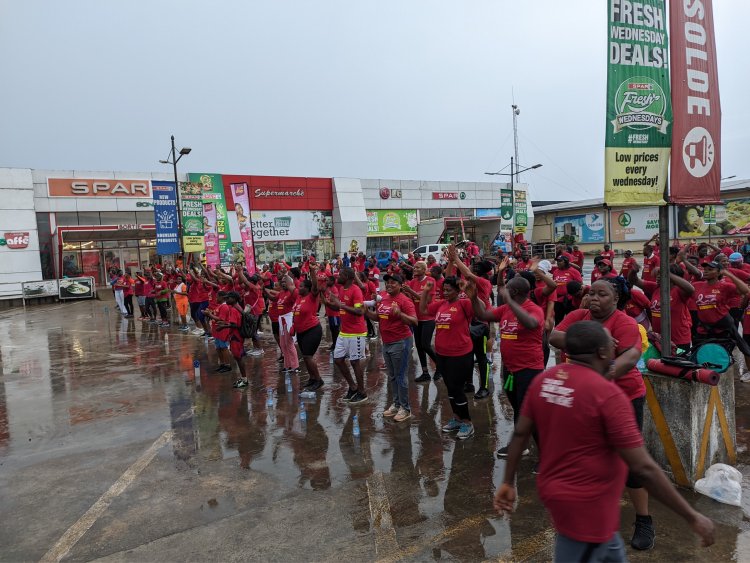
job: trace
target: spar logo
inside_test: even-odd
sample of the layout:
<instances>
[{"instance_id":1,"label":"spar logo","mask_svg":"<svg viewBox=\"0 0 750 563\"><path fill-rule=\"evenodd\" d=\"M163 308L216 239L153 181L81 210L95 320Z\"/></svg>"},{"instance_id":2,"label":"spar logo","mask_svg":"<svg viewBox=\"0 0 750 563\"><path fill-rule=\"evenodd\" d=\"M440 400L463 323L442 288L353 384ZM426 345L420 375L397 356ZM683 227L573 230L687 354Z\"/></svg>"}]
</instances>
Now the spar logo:
<instances>
[{"instance_id":1,"label":"spar logo","mask_svg":"<svg viewBox=\"0 0 750 563\"><path fill-rule=\"evenodd\" d=\"M622 212L618 218L617 220L619 225L622 227L628 227L630 224L632 220L630 214L626 212Z\"/></svg>"},{"instance_id":2,"label":"spar logo","mask_svg":"<svg viewBox=\"0 0 750 563\"><path fill-rule=\"evenodd\" d=\"M646 77L633 77L622 82L615 93L614 106L617 112L615 119L611 122L614 127L615 135L624 129L641 131L653 128L658 130L661 134L666 134L669 123L664 117L667 109L669 101L661 87L656 81Z\"/></svg>"},{"instance_id":3,"label":"spar logo","mask_svg":"<svg viewBox=\"0 0 750 563\"><path fill-rule=\"evenodd\" d=\"M29 232L4 232L4 238L0 239L0 246L6 246L10 249L23 249L28 247L29 243Z\"/></svg>"}]
</instances>

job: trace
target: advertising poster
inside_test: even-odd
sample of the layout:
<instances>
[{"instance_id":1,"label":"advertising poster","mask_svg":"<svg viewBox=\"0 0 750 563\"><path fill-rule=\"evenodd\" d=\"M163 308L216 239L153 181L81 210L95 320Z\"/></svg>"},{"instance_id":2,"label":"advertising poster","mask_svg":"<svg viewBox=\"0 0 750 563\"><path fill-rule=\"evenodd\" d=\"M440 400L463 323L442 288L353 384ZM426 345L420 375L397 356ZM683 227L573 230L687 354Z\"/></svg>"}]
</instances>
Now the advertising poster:
<instances>
[{"instance_id":1,"label":"advertising poster","mask_svg":"<svg viewBox=\"0 0 750 563\"><path fill-rule=\"evenodd\" d=\"M412 235L417 233L417 214L416 210L367 210L368 232L368 236Z\"/></svg>"},{"instance_id":2,"label":"advertising poster","mask_svg":"<svg viewBox=\"0 0 750 563\"><path fill-rule=\"evenodd\" d=\"M24 299L35 298L39 298L51 296L58 296L59 294L58 280L42 280L44 281L22 282L22 291Z\"/></svg>"},{"instance_id":3,"label":"advertising poster","mask_svg":"<svg viewBox=\"0 0 750 563\"><path fill-rule=\"evenodd\" d=\"M554 217L554 241L567 244L588 243L603 243L605 240L605 232L604 225L605 215L600 213L591 213L591 214Z\"/></svg>"},{"instance_id":4,"label":"advertising poster","mask_svg":"<svg viewBox=\"0 0 750 563\"><path fill-rule=\"evenodd\" d=\"M201 252L205 249L203 231L203 209L202 186L189 182L184 183L180 183L180 197L181 201L183 248L185 252Z\"/></svg>"},{"instance_id":5,"label":"advertising poster","mask_svg":"<svg viewBox=\"0 0 750 563\"><path fill-rule=\"evenodd\" d=\"M513 190L502 188L501 191L501 218L507 221L512 219L513 215Z\"/></svg>"},{"instance_id":6,"label":"advertising poster","mask_svg":"<svg viewBox=\"0 0 750 563\"><path fill-rule=\"evenodd\" d=\"M721 236L743 238L750 235L750 199L727 200L724 205L701 205L679 206L677 210L677 220L678 236L682 238L689 238L713 236Z\"/></svg>"},{"instance_id":7,"label":"advertising poster","mask_svg":"<svg viewBox=\"0 0 750 563\"><path fill-rule=\"evenodd\" d=\"M177 196L174 182L152 181L152 188L154 208L154 217L157 255L163 255L176 254L180 253L180 249L177 214Z\"/></svg>"},{"instance_id":8,"label":"advertising poster","mask_svg":"<svg viewBox=\"0 0 750 563\"><path fill-rule=\"evenodd\" d=\"M203 220L204 242L207 267L214 268L221 264L220 253L220 249L218 241L217 226L217 217L216 206L213 202L203 203Z\"/></svg>"},{"instance_id":9,"label":"advertising poster","mask_svg":"<svg viewBox=\"0 0 750 563\"><path fill-rule=\"evenodd\" d=\"M527 203L526 198L526 191L519 190L514 192L514 233L525 233L527 229L528 225Z\"/></svg>"},{"instance_id":10,"label":"advertising poster","mask_svg":"<svg viewBox=\"0 0 750 563\"><path fill-rule=\"evenodd\" d=\"M216 174L196 173L190 173L188 176L190 183L200 185L202 192L202 204L212 203L216 214L215 231L218 238L218 247L220 255L225 255L231 244L231 240L227 214L227 207L225 199L223 183L221 175ZM221 264L228 265L228 262Z\"/></svg>"},{"instance_id":11,"label":"advertising poster","mask_svg":"<svg viewBox=\"0 0 750 563\"><path fill-rule=\"evenodd\" d=\"M328 239L333 238L333 222L332 211L308 211L292 210L290 211L250 211L254 245L266 241L286 241L320 239Z\"/></svg>"},{"instance_id":12,"label":"advertising poster","mask_svg":"<svg viewBox=\"0 0 750 563\"><path fill-rule=\"evenodd\" d=\"M237 228L241 237L243 253L247 269L251 276L256 272L255 255L250 212L250 206L248 194L248 187L246 183L231 184L234 212L233 217L237 224Z\"/></svg>"},{"instance_id":13,"label":"advertising poster","mask_svg":"<svg viewBox=\"0 0 750 563\"><path fill-rule=\"evenodd\" d=\"M611 233L610 240L614 242L641 241L648 241L653 235L658 234L659 226L659 207L651 207L649 208L631 208L624 210L610 210L610 219Z\"/></svg>"},{"instance_id":14,"label":"advertising poster","mask_svg":"<svg viewBox=\"0 0 750 563\"><path fill-rule=\"evenodd\" d=\"M89 298L93 297L95 284L94 278L90 277L79 277L75 278L66 278L59 280L59 299L76 299Z\"/></svg>"},{"instance_id":15,"label":"advertising poster","mask_svg":"<svg viewBox=\"0 0 750 563\"><path fill-rule=\"evenodd\" d=\"M606 110L605 161L605 202L611 206L636 206L663 205L671 147L672 110L670 96L667 20L664 0L641 0L638 11L633 7L637 4L623 0L608 1L608 68Z\"/></svg>"},{"instance_id":16,"label":"advertising poster","mask_svg":"<svg viewBox=\"0 0 750 563\"><path fill-rule=\"evenodd\" d=\"M720 199L721 161L721 112L712 4L712 0L702 0L701 2L675 1L670 2L670 30L672 38L672 47L670 51L672 82L672 103L674 112L673 157L671 164L671 201L680 204L697 204L718 203Z\"/></svg>"},{"instance_id":17,"label":"advertising poster","mask_svg":"<svg viewBox=\"0 0 750 563\"><path fill-rule=\"evenodd\" d=\"M500 208L477 208L475 214L476 218L496 218L500 217L501 213Z\"/></svg>"}]
</instances>

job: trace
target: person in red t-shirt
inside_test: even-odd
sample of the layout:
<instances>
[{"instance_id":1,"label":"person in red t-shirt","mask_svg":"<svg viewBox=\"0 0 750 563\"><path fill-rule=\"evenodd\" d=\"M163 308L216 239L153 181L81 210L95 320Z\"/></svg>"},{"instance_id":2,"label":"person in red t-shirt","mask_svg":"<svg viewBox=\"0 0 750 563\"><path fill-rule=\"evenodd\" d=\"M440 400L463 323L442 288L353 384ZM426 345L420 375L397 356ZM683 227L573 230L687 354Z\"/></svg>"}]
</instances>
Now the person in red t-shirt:
<instances>
[{"instance_id":1,"label":"person in red t-shirt","mask_svg":"<svg viewBox=\"0 0 750 563\"><path fill-rule=\"evenodd\" d=\"M257 357L261 356L264 352L258 337L258 330L260 319L264 309L263 289L262 280L258 274L247 277L243 268L237 268L237 279L239 292L242 296L243 301L246 313L251 317L252 321L249 334L253 347L248 353L252 356Z\"/></svg>"},{"instance_id":2,"label":"person in red t-shirt","mask_svg":"<svg viewBox=\"0 0 750 563\"><path fill-rule=\"evenodd\" d=\"M239 382L244 381L243 387L247 387L247 374L242 359L244 355L243 339L240 335L239 330L242 320L242 312L238 302L241 296L236 292L232 291L225 294L221 292L224 301L219 303L214 311L207 311L203 314L215 322L214 331L214 344L217 350L220 364L216 371L222 373L231 371L230 357L234 358L240 373L240 380L234 383L236 387L240 387Z\"/></svg>"},{"instance_id":3,"label":"person in red t-shirt","mask_svg":"<svg viewBox=\"0 0 750 563\"><path fill-rule=\"evenodd\" d=\"M364 385L364 369L361 361L365 356L367 329L364 316L365 310L364 301L361 289L355 283L356 272L351 268L342 268L339 274L338 282L340 286L338 297L330 293L323 296L323 302L328 308L340 311L341 321L340 332L334 350L334 361L349 384L349 389L344 400L352 404L364 403L368 399ZM348 358L354 373L354 379L346 362Z\"/></svg>"},{"instance_id":4,"label":"person in red t-shirt","mask_svg":"<svg viewBox=\"0 0 750 563\"><path fill-rule=\"evenodd\" d=\"M137 320L147 320L147 315L145 305L146 304L145 279L143 276L141 271L136 271L134 281L134 292L140 311L140 316Z\"/></svg>"},{"instance_id":5,"label":"person in red t-shirt","mask_svg":"<svg viewBox=\"0 0 750 563\"><path fill-rule=\"evenodd\" d=\"M279 291L267 290L268 294L275 303L276 312L278 316L278 341L281 351L281 355L279 361L283 363L286 370L298 370L299 361L293 339L290 331L293 320L292 310L297 298L297 290L293 278L286 276L282 278Z\"/></svg>"},{"instance_id":6,"label":"person in red t-shirt","mask_svg":"<svg viewBox=\"0 0 750 563\"><path fill-rule=\"evenodd\" d=\"M585 257L583 253L582 253L577 245L573 245L571 254L573 258L571 264L577 265L578 269L582 271L585 261Z\"/></svg>"},{"instance_id":7,"label":"person in red t-shirt","mask_svg":"<svg viewBox=\"0 0 750 563\"><path fill-rule=\"evenodd\" d=\"M443 298L430 302L433 286L430 280L424 287L419 304L419 310L423 315L428 313L434 316L436 329L435 340L435 347L438 369L443 376L448 391L450 403L454 416L447 424L442 427L443 432L458 431L457 439L466 439L475 434L464 389L465 382L473 375L473 348L469 327L474 316L472 305L468 299L459 299L459 294L462 290L456 277L450 276L445 278L443 285Z\"/></svg>"},{"instance_id":8,"label":"person in red t-shirt","mask_svg":"<svg viewBox=\"0 0 750 563\"><path fill-rule=\"evenodd\" d=\"M619 533L622 485L628 470L642 476L645 487L669 508L686 519L707 547L714 542L713 523L690 506L669 482L662 471L646 451L631 408L621 389L610 381L613 356L612 339L599 323L588 321L571 325L562 345L569 351L569 363L555 366L537 376L529 389L511 442L503 480L495 495L494 506L501 513L511 513L515 508L517 497L515 482L519 462L532 434L537 432L541 447L541 468L536 482L539 496L552 518L557 534L554 561L626 561L625 549Z\"/></svg>"},{"instance_id":9,"label":"person in red t-shirt","mask_svg":"<svg viewBox=\"0 0 750 563\"><path fill-rule=\"evenodd\" d=\"M435 327L434 315L417 311L418 322L414 330L414 336L417 353L421 368L421 375L415 378L416 383L430 382L430 377L427 360L427 356L437 365L436 356L431 343ZM420 261L414 265L413 277L403 286L402 291L412 298L413 303L418 303L424 289L431 278L426 275L426 262ZM440 373L436 366L433 380L438 381L441 377ZM433 288L437 284L433 280ZM388 274L392 276L399 274Z\"/></svg>"},{"instance_id":10,"label":"person in red t-shirt","mask_svg":"<svg viewBox=\"0 0 750 563\"><path fill-rule=\"evenodd\" d=\"M626 287L609 280L600 280L592 284L589 296L589 309L580 309L569 313L553 332L550 338L550 344L565 352L565 334L568 328L578 321L593 320L598 322L608 329L617 344L613 378L631 401L638 425L642 430L645 395L645 387L642 376L636 365L641 356L642 338L636 321L617 307L623 301L621 292ZM629 474L626 484L636 512L635 532L630 544L637 549L650 549L654 541L654 530L648 507L648 495L635 474Z\"/></svg>"},{"instance_id":11,"label":"person in red t-shirt","mask_svg":"<svg viewBox=\"0 0 750 563\"><path fill-rule=\"evenodd\" d=\"M633 263L635 263L635 259L633 258L633 254L631 250L624 250L624 259L620 271L619 275L623 276L623 277L627 278L630 269Z\"/></svg>"},{"instance_id":12,"label":"person in red t-shirt","mask_svg":"<svg viewBox=\"0 0 750 563\"><path fill-rule=\"evenodd\" d=\"M644 244L643 251L644 259L643 257L642 279L646 281L656 281L654 274L654 271L659 265L660 258L659 253L655 252L653 247L650 243L658 239L658 235L654 235L651 240Z\"/></svg>"},{"instance_id":13,"label":"person in red t-shirt","mask_svg":"<svg viewBox=\"0 0 750 563\"><path fill-rule=\"evenodd\" d=\"M608 244L604 244L604 249L601 253L600 251L600 256L601 256L606 259L613 263L615 258L615 253Z\"/></svg>"},{"instance_id":14,"label":"person in red t-shirt","mask_svg":"<svg viewBox=\"0 0 750 563\"><path fill-rule=\"evenodd\" d=\"M379 323L380 335L383 345L383 356L390 381L393 400L392 405L384 411L383 417L393 417L395 421L400 422L412 417L409 399L409 382L407 373L413 344L412 329L418 322L416 310L413 301L401 292L404 281L400 275L392 275L385 274L384 278L386 285L386 292L376 304L375 311L366 311L366 315Z\"/></svg>"},{"instance_id":15,"label":"person in red t-shirt","mask_svg":"<svg viewBox=\"0 0 750 563\"><path fill-rule=\"evenodd\" d=\"M569 304L566 299L567 293L567 283L571 281L577 281L582 283L582 277L580 272L574 268L570 266L570 260L564 253L556 257L556 267L552 268L551 275L557 286L557 300L555 304L555 324L559 324L571 309Z\"/></svg>"},{"instance_id":16,"label":"person in red t-shirt","mask_svg":"<svg viewBox=\"0 0 750 563\"><path fill-rule=\"evenodd\" d=\"M498 290L503 300L504 304L497 308L487 309L474 293L470 291L475 315L479 319L490 322L498 321L500 333L500 352L503 359L502 372L503 386L513 410L514 423L517 423L525 396L530 385L536 376L544 370L543 338L545 315L541 308L528 298L531 290L527 280L520 276L516 276L508 282L507 286L499 286ZM506 457L508 450L507 445L497 451L497 456Z\"/></svg>"},{"instance_id":17,"label":"person in red t-shirt","mask_svg":"<svg viewBox=\"0 0 750 563\"><path fill-rule=\"evenodd\" d=\"M316 391L322 387L323 383L315 356L322 338L322 329L317 314L320 307L319 292L317 281L308 279L301 282L298 292L298 296L293 309L293 320L292 331L296 336L309 376L305 389L309 391ZM311 277L317 277L317 265L311 264L310 268Z\"/></svg>"}]
</instances>

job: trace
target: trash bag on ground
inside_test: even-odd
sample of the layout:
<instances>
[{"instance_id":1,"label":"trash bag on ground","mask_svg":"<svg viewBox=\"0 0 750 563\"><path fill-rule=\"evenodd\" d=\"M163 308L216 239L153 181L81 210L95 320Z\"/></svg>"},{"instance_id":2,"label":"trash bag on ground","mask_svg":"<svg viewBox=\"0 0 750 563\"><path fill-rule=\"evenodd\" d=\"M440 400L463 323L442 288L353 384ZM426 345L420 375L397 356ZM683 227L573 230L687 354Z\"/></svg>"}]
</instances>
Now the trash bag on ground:
<instances>
[{"instance_id":1,"label":"trash bag on ground","mask_svg":"<svg viewBox=\"0 0 750 563\"><path fill-rule=\"evenodd\" d=\"M706 473L704 478L698 480L695 484L694 488L697 492L723 503L735 506L741 506L741 488L742 474L734 467L724 464L719 463L710 466Z\"/></svg>"}]
</instances>

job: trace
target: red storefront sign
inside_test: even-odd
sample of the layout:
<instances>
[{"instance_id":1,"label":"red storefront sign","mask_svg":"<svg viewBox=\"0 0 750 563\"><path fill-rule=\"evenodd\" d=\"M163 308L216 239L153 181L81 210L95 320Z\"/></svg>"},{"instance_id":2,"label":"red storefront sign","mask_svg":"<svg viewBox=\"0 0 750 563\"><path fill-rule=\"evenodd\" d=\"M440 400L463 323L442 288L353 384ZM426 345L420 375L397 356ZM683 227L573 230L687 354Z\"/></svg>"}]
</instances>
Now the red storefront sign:
<instances>
[{"instance_id":1,"label":"red storefront sign","mask_svg":"<svg viewBox=\"0 0 750 563\"><path fill-rule=\"evenodd\" d=\"M105 197L148 198L152 197L150 180L129 180L65 178L48 178L48 196L53 197Z\"/></svg>"},{"instance_id":2,"label":"red storefront sign","mask_svg":"<svg viewBox=\"0 0 750 563\"><path fill-rule=\"evenodd\" d=\"M233 201L232 184L247 184L249 190L250 206L253 211L264 210L318 210L329 211L333 209L332 182L331 178L314 178L292 177L229 175L222 175L227 201Z\"/></svg>"},{"instance_id":3,"label":"red storefront sign","mask_svg":"<svg viewBox=\"0 0 750 563\"><path fill-rule=\"evenodd\" d=\"M23 249L28 247L29 243L29 232L5 232L3 236L5 245L10 249Z\"/></svg>"},{"instance_id":4,"label":"red storefront sign","mask_svg":"<svg viewBox=\"0 0 750 563\"><path fill-rule=\"evenodd\" d=\"M721 115L712 6L712 0L696 1L671 1L670 6L670 63L672 100L674 120L672 146L670 199L674 204L719 203L721 173L720 145L721 141Z\"/></svg>"},{"instance_id":5,"label":"red storefront sign","mask_svg":"<svg viewBox=\"0 0 750 563\"><path fill-rule=\"evenodd\" d=\"M432 192L432 200L458 200L459 196L458 192Z\"/></svg>"}]
</instances>

